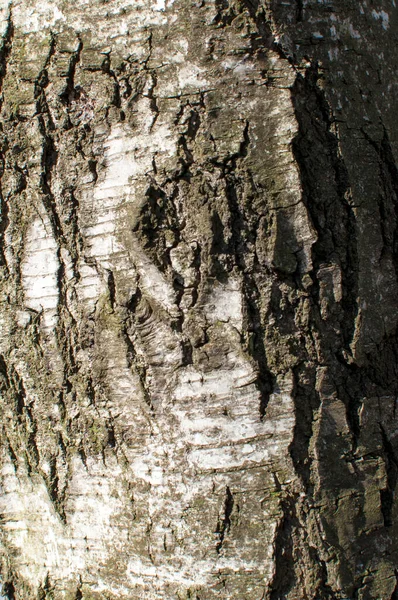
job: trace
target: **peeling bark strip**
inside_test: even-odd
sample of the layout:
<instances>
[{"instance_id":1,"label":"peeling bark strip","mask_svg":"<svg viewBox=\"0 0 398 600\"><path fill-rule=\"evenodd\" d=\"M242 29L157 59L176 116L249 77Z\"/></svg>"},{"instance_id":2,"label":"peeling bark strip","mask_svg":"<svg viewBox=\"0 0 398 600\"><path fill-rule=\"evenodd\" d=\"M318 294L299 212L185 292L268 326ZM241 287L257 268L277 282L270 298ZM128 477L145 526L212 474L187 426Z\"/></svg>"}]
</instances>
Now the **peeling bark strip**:
<instances>
[{"instance_id":1,"label":"peeling bark strip","mask_svg":"<svg viewBox=\"0 0 398 600\"><path fill-rule=\"evenodd\" d=\"M8 599L99 600L261 600L397 599L398 355L398 221L396 89L398 8L389 0L366 1L180 0L40 2L1 0L0 5L0 295L1 577Z\"/></svg>"}]
</instances>

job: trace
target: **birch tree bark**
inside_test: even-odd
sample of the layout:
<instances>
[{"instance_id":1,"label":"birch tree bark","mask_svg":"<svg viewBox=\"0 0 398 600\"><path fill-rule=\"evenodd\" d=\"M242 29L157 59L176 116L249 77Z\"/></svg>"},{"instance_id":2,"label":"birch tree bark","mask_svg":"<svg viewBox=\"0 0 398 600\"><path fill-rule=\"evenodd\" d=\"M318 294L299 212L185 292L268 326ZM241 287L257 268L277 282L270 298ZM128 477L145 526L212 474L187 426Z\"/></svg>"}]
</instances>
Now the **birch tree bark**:
<instances>
[{"instance_id":1,"label":"birch tree bark","mask_svg":"<svg viewBox=\"0 0 398 600\"><path fill-rule=\"evenodd\" d=\"M1 1L1 215L0 230L1 552L3 592L9 599L254 600L398 599L398 511L395 493L398 474L397 367L398 186L396 97L398 12L394 0L137 0Z\"/></svg>"}]
</instances>

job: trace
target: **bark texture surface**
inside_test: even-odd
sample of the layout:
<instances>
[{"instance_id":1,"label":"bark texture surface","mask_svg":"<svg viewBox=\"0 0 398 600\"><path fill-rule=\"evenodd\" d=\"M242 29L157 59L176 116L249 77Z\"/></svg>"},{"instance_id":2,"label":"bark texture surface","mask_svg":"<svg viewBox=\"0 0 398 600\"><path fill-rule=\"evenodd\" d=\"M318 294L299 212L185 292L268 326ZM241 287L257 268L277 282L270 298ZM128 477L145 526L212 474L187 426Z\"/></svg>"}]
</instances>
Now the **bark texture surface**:
<instances>
[{"instance_id":1,"label":"bark texture surface","mask_svg":"<svg viewBox=\"0 0 398 600\"><path fill-rule=\"evenodd\" d=\"M10 599L99 600L123 598L134 600L397 600L398 509L395 494L398 475L397 362L398 273L397 52L398 11L394 0L94 0L1 2L1 190L0 255L1 551L3 590Z\"/></svg>"}]
</instances>

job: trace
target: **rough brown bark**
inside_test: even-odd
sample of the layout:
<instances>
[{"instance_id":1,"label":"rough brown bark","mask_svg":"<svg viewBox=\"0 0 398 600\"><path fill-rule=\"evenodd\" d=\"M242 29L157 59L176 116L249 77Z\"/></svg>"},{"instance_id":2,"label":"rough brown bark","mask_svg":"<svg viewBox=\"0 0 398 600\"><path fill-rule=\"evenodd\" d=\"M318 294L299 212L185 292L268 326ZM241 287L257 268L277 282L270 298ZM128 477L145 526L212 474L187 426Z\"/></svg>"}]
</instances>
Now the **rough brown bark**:
<instances>
[{"instance_id":1,"label":"rough brown bark","mask_svg":"<svg viewBox=\"0 0 398 600\"><path fill-rule=\"evenodd\" d=\"M393 600L398 597L397 506L395 495L398 474L397 367L398 192L396 99L397 89L397 9L394 1L152 0L93 0L36 4L23 0L12 5L3 0L1 62L0 382L2 478L0 500L3 593L11 599L98 599Z\"/></svg>"}]
</instances>

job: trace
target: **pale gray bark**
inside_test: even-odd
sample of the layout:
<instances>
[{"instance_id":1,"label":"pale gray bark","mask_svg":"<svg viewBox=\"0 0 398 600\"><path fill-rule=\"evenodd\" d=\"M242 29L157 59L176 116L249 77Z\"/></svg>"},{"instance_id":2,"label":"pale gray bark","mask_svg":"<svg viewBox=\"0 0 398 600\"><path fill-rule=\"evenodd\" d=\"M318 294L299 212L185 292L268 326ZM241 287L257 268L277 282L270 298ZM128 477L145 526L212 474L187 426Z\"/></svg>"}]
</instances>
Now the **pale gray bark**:
<instances>
[{"instance_id":1,"label":"pale gray bark","mask_svg":"<svg viewBox=\"0 0 398 600\"><path fill-rule=\"evenodd\" d=\"M397 374L397 202L396 43L398 19L395 2L223 0L78 0L74 2L1 1L1 295L0 302L1 492L0 497L2 576L8 598L100 599L397 600L397 482L398 473Z\"/></svg>"}]
</instances>

